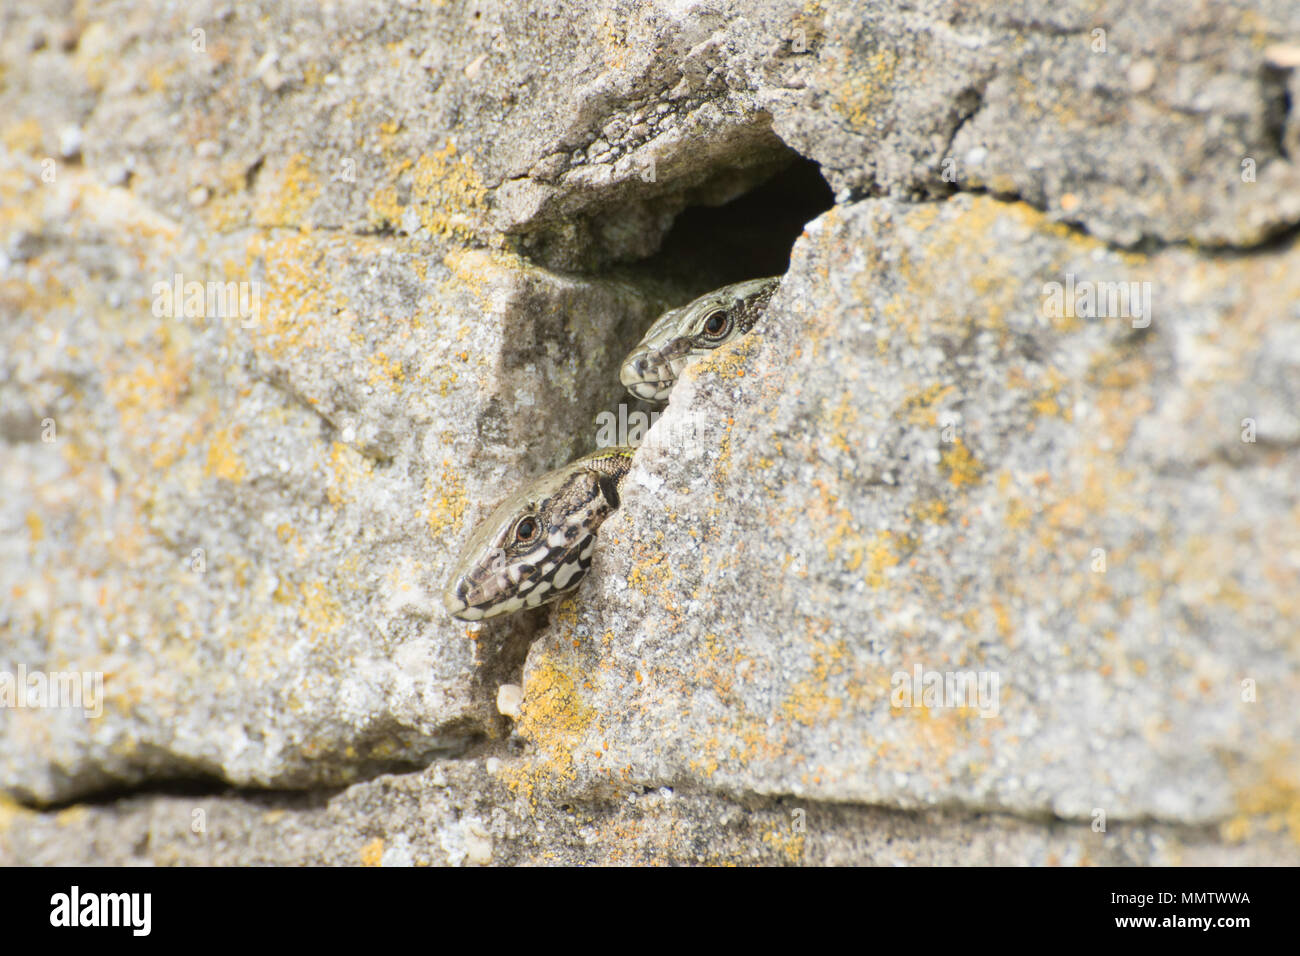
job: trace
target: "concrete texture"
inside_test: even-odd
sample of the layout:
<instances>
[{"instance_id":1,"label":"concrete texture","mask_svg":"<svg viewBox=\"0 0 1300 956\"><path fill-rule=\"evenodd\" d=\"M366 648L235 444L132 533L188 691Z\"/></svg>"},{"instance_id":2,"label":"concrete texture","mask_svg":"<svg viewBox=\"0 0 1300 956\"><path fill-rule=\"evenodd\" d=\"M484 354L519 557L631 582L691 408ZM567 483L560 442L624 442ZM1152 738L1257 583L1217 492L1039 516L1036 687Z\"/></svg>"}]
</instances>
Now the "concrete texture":
<instances>
[{"instance_id":1,"label":"concrete texture","mask_svg":"<svg viewBox=\"0 0 1300 956\"><path fill-rule=\"evenodd\" d=\"M0 706L0 863L1300 863L1300 334L1299 3L1205 11L1174 2L842 5L770 2L512 4L54 4L22 1L4 12L0 40L0 704L6 674L102 674L101 707ZM585 586L556 607L471 627L447 618L435 598L472 525L519 482L590 449L620 397L617 364L657 313L722 282L767 273L790 252L782 288L756 330L690 370L640 451ZM820 167L825 196L789 175L799 157ZM969 673L971 697L925 689ZM751 200L724 228L723 202Z\"/></svg>"}]
</instances>

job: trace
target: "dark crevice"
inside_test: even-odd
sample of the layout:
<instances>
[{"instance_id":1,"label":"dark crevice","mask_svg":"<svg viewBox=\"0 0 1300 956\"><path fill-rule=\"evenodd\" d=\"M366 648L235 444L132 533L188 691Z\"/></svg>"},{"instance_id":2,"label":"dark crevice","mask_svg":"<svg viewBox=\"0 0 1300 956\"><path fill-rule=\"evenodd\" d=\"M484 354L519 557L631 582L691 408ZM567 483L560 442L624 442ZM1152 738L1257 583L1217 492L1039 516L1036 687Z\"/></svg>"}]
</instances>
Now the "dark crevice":
<instances>
[{"instance_id":1,"label":"dark crevice","mask_svg":"<svg viewBox=\"0 0 1300 956\"><path fill-rule=\"evenodd\" d=\"M408 235L400 226L385 219L377 225L360 227L350 230L351 235L375 238L403 237Z\"/></svg>"},{"instance_id":2,"label":"dark crevice","mask_svg":"<svg viewBox=\"0 0 1300 956\"><path fill-rule=\"evenodd\" d=\"M251 801L260 801L269 808L304 810L322 807L333 797L348 788L344 785L306 789L258 789L237 787L215 776L180 776L151 778L136 785L123 783L86 792L78 796L47 802L24 800L20 804L38 812L53 813L72 807L107 807L131 798L162 797L212 798L238 797Z\"/></svg>"},{"instance_id":3,"label":"dark crevice","mask_svg":"<svg viewBox=\"0 0 1300 956\"><path fill-rule=\"evenodd\" d=\"M807 813L810 825L816 817L829 825L846 815L873 814L889 819L924 824L935 820L960 821L994 820L1044 826L1059 830L1092 828L1095 822L1092 816L1065 816L1046 806L1036 809L993 803L977 804L955 797L929 805L896 804L866 799L839 799L729 787L706 787L693 778L658 779L651 777L621 783L615 793L599 786L583 791L553 794L547 802L561 812L579 812L599 815L624 806L628 791L638 791L643 796L667 789L677 798L700 798L728 803L752 813L782 809L802 809ZM1133 828L1155 827L1202 838L1212 843L1218 843L1221 819L1205 822L1179 820L1148 813L1131 816L1112 816L1109 821L1114 827Z\"/></svg>"},{"instance_id":4,"label":"dark crevice","mask_svg":"<svg viewBox=\"0 0 1300 956\"><path fill-rule=\"evenodd\" d=\"M338 762L343 771L330 780L306 781L299 787L284 783L274 786L232 783L203 762L193 761L191 767L159 772L136 781L113 779L106 774L102 783L87 786L68 796L45 801L24 787L8 790L9 796L21 805L40 812L53 812L73 806L107 806L128 798L146 796L220 797L238 796L245 799L264 799L276 805L301 808L326 802L335 795L357 784L394 774L422 773L435 762L447 760L468 760L483 756L486 748L493 749L497 746L480 728L469 729L452 743L456 730L455 726L439 734L438 744L405 757ZM184 762L184 758L176 757L177 764ZM365 744L359 738L354 744Z\"/></svg>"},{"instance_id":5,"label":"dark crevice","mask_svg":"<svg viewBox=\"0 0 1300 956\"><path fill-rule=\"evenodd\" d=\"M1069 829L1093 826L1091 817L1063 816L1046 807L1036 810L997 804L973 805L955 797L929 806L900 805L868 800L838 800L731 787L709 788L690 778L648 778L624 782L616 795L601 788L555 795L555 808L599 814L619 808L625 802L624 792L634 788L644 795L666 788L679 797L699 797L731 803L750 812L788 808L805 810L811 824L817 819L829 825L842 816L866 813L921 824L940 819L953 821L991 819ZM298 789L237 786L209 777L156 778L137 785L106 788L69 800L23 804L35 812L54 813L72 807L109 807L131 798L164 797L237 799L264 808L299 812L325 809L330 801L353 786L383 777L425 773L439 759L477 760L493 756L506 759L521 759L528 748L513 737L506 740L484 738L455 758L437 758L362 776L345 784L323 785ZM1221 821L1190 822L1143 813L1132 817L1112 817L1113 826L1129 828L1156 827L1199 836L1215 844Z\"/></svg>"},{"instance_id":6,"label":"dark crevice","mask_svg":"<svg viewBox=\"0 0 1300 956\"><path fill-rule=\"evenodd\" d=\"M951 187L948 191L954 191L958 188L956 182L950 183L943 180L942 164L950 160L955 164L956 159L953 155L953 147L960 132L978 113L984 107L985 97L985 85L981 84L966 87L954 98L952 128L946 145L939 157L941 165L940 176L945 185Z\"/></svg>"},{"instance_id":7,"label":"dark crevice","mask_svg":"<svg viewBox=\"0 0 1300 956\"><path fill-rule=\"evenodd\" d=\"M1277 223L1263 231L1261 238L1249 243L1212 242L1200 241L1191 238L1171 239L1145 234L1134 243L1120 243L1094 235L1082 222L1061 219L1060 223L1079 235L1088 236L1095 239L1111 249L1122 252L1135 252L1148 257L1169 249L1186 249L1206 258L1227 259L1243 258L1264 253L1283 251L1291 246L1300 235L1300 221L1289 223ZM996 198L1024 202L1018 197L1000 197Z\"/></svg>"},{"instance_id":8,"label":"dark crevice","mask_svg":"<svg viewBox=\"0 0 1300 956\"><path fill-rule=\"evenodd\" d=\"M325 808L331 800L357 784L368 783L382 777L425 773L434 762L452 759L470 761L493 756L506 759L520 759L528 748L510 740L482 740L455 757L436 757L424 762L413 762L359 777L346 783L299 788L237 786L213 777L188 777L154 778L136 785L108 787L65 800L46 802L22 801L30 810L51 814L72 807L109 807L131 798L163 797L236 799L273 810L307 811ZM644 795L665 788L680 796L699 796L733 803L752 811L791 806L825 814L875 812L895 818L925 820L937 816L962 819L995 818L1066 827L1091 826L1091 819L1062 816L1046 808L1036 811L997 805L974 806L957 798L927 807L906 806L872 801L820 799L786 793L759 792L743 788L706 788L693 779L644 779L625 784L623 789L634 787ZM623 798L597 789L557 796L557 808L597 812L623 802ZM1191 823L1146 814L1115 819L1114 824L1132 827L1155 826L1213 835L1216 824Z\"/></svg>"},{"instance_id":9,"label":"dark crevice","mask_svg":"<svg viewBox=\"0 0 1300 956\"><path fill-rule=\"evenodd\" d=\"M834 206L834 195L817 164L790 151L790 162L769 179L730 202L717 206L694 205L680 212L655 254L623 270L631 278L669 279L688 298L733 282L783 273L788 269L792 247L808 222Z\"/></svg>"},{"instance_id":10,"label":"dark crevice","mask_svg":"<svg viewBox=\"0 0 1300 956\"><path fill-rule=\"evenodd\" d=\"M695 778L683 777L656 778L651 776L621 783L616 794L598 788L554 796L554 805L559 808L582 808L596 810L622 801L626 792L634 787L644 794L666 789L679 797L698 797L726 801L751 811L784 807L804 809L811 818L815 812L828 818L838 814L876 813L895 819L923 821L936 819L963 820L994 819L1066 829L1091 828L1095 821L1091 815L1066 816L1049 807L1029 808L996 802L974 803L957 796L926 805L888 803L881 800L806 796L787 792L757 791L749 788L728 786L705 787ZM1132 815L1110 815L1109 822L1114 826L1168 828L1188 835L1199 834L1216 843L1222 818L1206 821L1186 821L1145 812Z\"/></svg>"},{"instance_id":11,"label":"dark crevice","mask_svg":"<svg viewBox=\"0 0 1300 956\"><path fill-rule=\"evenodd\" d=\"M1290 156L1286 141L1288 124L1293 106L1289 85L1289 81L1292 73L1291 69L1266 65L1263 69L1261 86L1265 102L1266 135L1270 143L1282 158L1290 160Z\"/></svg>"},{"instance_id":12,"label":"dark crevice","mask_svg":"<svg viewBox=\"0 0 1300 956\"><path fill-rule=\"evenodd\" d=\"M480 622L476 640L476 658L478 665L475 669L473 683L475 697L488 702L495 716L498 732L505 736L511 732L512 724L505 716L495 715L495 705L498 689L505 684L514 684L522 687L524 669L528 653L533 643L543 632L549 623L550 613L556 605L552 603L518 613L488 618Z\"/></svg>"},{"instance_id":13,"label":"dark crevice","mask_svg":"<svg viewBox=\"0 0 1300 956\"><path fill-rule=\"evenodd\" d=\"M263 167L265 160L265 156L261 155L251 164L245 170L244 175L245 189L250 192L254 189L257 178Z\"/></svg>"},{"instance_id":14,"label":"dark crevice","mask_svg":"<svg viewBox=\"0 0 1300 956\"><path fill-rule=\"evenodd\" d=\"M342 436L342 427L308 398L294 387L285 370L278 368L253 368L250 373L254 379L283 394L299 407L313 414L322 425L322 437L328 441L337 441L348 446L380 467L392 466L393 454L385 449L383 443L363 443L358 440L344 442Z\"/></svg>"},{"instance_id":15,"label":"dark crevice","mask_svg":"<svg viewBox=\"0 0 1300 956\"><path fill-rule=\"evenodd\" d=\"M1056 223L1081 237L1087 237L1114 251L1150 256L1169 249L1186 249L1205 257L1232 259L1288 249L1300 236L1300 222L1278 223L1265 229L1261 239L1248 243L1221 243L1201 241L1192 238L1170 239L1146 233L1133 242L1125 243L1106 238L1093 232L1084 221L1076 219L1051 219ZM932 199L918 199L909 204L916 205L928 202L946 202L958 195L987 196L1003 203L1026 205L1050 217L1049 211L1042 205L1025 198L1020 193L958 183L956 189ZM855 189L843 204L848 205L871 198L879 198L877 193L869 189Z\"/></svg>"}]
</instances>

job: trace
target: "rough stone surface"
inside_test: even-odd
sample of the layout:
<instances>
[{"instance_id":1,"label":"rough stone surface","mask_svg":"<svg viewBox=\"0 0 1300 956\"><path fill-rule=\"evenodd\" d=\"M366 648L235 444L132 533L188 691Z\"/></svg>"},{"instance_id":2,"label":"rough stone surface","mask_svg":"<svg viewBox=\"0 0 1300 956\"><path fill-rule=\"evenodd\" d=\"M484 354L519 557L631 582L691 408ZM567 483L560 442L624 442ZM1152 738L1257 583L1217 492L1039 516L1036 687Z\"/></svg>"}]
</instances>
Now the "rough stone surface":
<instances>
[{"instance_id":1,"label":"rough stone surface","mask_svg":"<svg viewBox=\"0 0 1300 956\"><path fill-rule=\"evenodd\" d=\"M1300 256L1290 249L1219 264L1180 250L1138 257L1071 235L1022 204L962 195L933 206L869 200L839 208L810 224L782 288L753 335L689 370L635 460L584 599L559 610L527 659L523 732L554 760L567 788L628 779L889 806L962 805L1088 820L1096 809L1128 819L1218 820L1235 813L1242 793L1296 760L1296 640L1300 486L1300 316L1275 304L1300 302ZM1152 315L1141 319L1046 315L1042 276L1151 284ZM1001 692L991 708L901 707L892 694L893 674L934 671L996 674ZM1243 418L1259 422L1255 443L1241 442ZM1243 679L1257 684L1256 700L1243 702Z\"/></svg>"},{"instance_id":2,"label":"rough stone surface","mask_svg":"<svg viewBox=\"0 0 1300 956\"><path fill-rule=\"evenodd\" d=\"M716 2L95 4L19 1L0 14L0 695L5 674L103 673L103 710L0 706L0 862L465 864L626 863L1300 863L1300 252L1300 2L1261 2L1228 10L1155 0L1067 4ZM689 371L637 456L620 512L606 524L589 582L555 608L469 627L446 618L436 600L459 543L502 494L597 443L597 415L618 403L617 362L657 313L722 282L765 273L790 252L783 287L757 330ZM988 700L901 699L899 675L996 678ZM249 284L222 310L163 301L174 282ZM1050 283L1102 291L1099 316L1055 311ZM798 156L819 166L825 200L786 176ZM1106 299L1122 282L1151 308L1135 322ZM721 204L749 195L742 217L723 226Z\"/></svg>"},{"instance_id":3,"label":"rough stone surface","mask_svg":"<svg viewBox=\"0 0 1300 956\"><path fill-rule=\"evenodd\" d=\"M524 797L505 779L501 760L476 758L431 765L425 772L375 779L341 791L132 795L102 806L75 805L50 813L0 803L0 861L39 864L142 865L251 865L296 864L393 866L554 865L560 864L747 865L852 864L901 865L1220 865L1225 863L1278 864L1293 859L1286 847L1263 841L1227 847L1215 829L1154 823L1110 825L1104 834L1061 821L1027 820L1001 814L974 814L957 808L916 812L795 800L729 799L716 793L635 787L598 802L577 799L540 805Z\"/></svg>"}]
</instances>

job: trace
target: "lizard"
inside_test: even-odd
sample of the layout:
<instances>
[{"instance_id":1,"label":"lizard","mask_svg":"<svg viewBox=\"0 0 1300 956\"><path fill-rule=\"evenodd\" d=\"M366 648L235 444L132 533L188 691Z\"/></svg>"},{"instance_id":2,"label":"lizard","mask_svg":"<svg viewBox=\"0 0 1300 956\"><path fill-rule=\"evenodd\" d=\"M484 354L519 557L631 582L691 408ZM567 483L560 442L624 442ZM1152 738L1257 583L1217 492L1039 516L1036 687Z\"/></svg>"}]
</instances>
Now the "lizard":
<instances>
[{"instance_id":1,"label":"lizard","mask_svg":"<svg viewBox=\"0 0 1300 956\"><path fill-rule=\"evenodd\" d=\"M548 603L574 591L589 570L599 527L619 507L621 483L630 468L634 447L619 446L596 451L539 477L503 501L473 533L461 553L443 597L444 606L454 618L475 621ZM665 402L681 371L696 357L750 330L780 283L778 276L727 285L661 315L621 366L620 381L637 398Z\"/></svg>"},{"instance_id":2,"label":"lizard","mask_svg":"<svg viewBox=\"0 0 1300 956\"><path fill-rule=\"evenodd\" d=\"M503 501L475 531L464 547L442 601L453 617L474 621L545 604L573 591L582 581L590 566L598 529L620 504L619 490L631 463L633 449L625 445L599 450L542 475Z\"/></svg>"},{"instance_id":3,"label":"lizard","mask_svg":"<svg viewBox=\"0 0 1300 956\"><path fill-rule=\"evenodd\" d=\"M682 371L692 360L751 330L779 285L779 276L737 282L712 291L679 308L662 313L621 365L620 381L634 397L657 403L665 402Z\"/></svg>"}]
</instances>

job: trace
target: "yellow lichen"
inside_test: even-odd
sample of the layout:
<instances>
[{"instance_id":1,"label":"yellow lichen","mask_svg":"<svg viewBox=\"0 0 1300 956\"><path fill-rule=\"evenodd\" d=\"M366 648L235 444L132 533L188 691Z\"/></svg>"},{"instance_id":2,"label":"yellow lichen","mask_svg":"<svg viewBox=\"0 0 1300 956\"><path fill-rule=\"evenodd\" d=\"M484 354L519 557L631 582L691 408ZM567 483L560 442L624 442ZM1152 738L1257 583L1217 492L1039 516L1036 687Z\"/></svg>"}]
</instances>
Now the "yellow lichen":
<instances>
[{"instance_id":1,"label":"yellow lichen","mask_svg":"<svg viewBox=\"0 0 1300 956\"><path fill-rule=\"evenodd\" d=\"M948 475L950 482L956 487L978 484L982 478L983 468L960 437L953 442L948 443L941 453L940 466Z\"/></svg>"},{"instance_id":2,"label":"yellow lichen","mask_svg":"<svg viewBox=\"0 0 1300 956\"><path fill-rule=\"evenodd\" d=\"M310 228L311 223L305 218L321 193L321 186L306 156L301 153L295 153L288 158L281 169L277 188L268 191L253 213L253 222L260 227L275 227L294 226Z\"/></svg>"},{"instance_id":3,"label":"yellow lichen","mask_svg":"<svg viewBox=\"0 0 1300 956\"><path fill-rule=\"evenodd\" d=\"M449 139L441 149L421 155L411 171L410 206L415 209L420 222L433 236L467 239L475 236L485 209L487 190L467 156L458 156L456 143ZM400 226L406 207L399 204L395 186L378 189L368 203L371 226L379 227Z\"/></svg>"},{"instance_id":4,"label":"yellow lichen","mask_svg":"<svg viewBox=\"0 0 1300 956\"><path fill-rule=\"evenodd\" d=\"M529 673L524 689L524 705L518 732L537 746L540 762L538 769L545 773L568 779L576 778L574 752L587 738L596 721L597 711L586 702L586 695L579 689L584 677L562 667L550 659Z\"/></svg>"},{"instance_id":5,"label":"yellow lichen","mask_svg":"<svg viewBox=\"0 0 1300 956\"><path fill-rule=\"evenodd\" d=\"M913 514L918 521L929 523L937 523L945 520L949 512L948 504L942 499L937 497L916 500L913 506Z\"/></svg>"},{"instance_id":6,"label":"yellow lichen","mask_svg":"<svg viewBox=\"0 0 1300 956\"><path fill-rule=\"evenodd\" d=\"M380 838L375 838L361 847L359 854L362 865L366 867L378 867L382 865L382 858L384 850L384 840Z\"/></svg>"},{"instance_id":7,"label":"yellow lichen","mask_svg":"<svg viewBox=\"0 0 1300 956\"><path fill-rule=\"evenodd\" d=\"M299 619L306 632L314 637L337 632L346 622L340 605L336 597L318 580L299 584Z\"/></svg>"},{"instance_id":8,"label":"yellow lichen","mask_svg":"<svg viewBox=\"0 0 1300 956\"><path fill-rule=\"evenodd\" d=\"M246 466L235 449L243 429L241 425L235 425L227 428L217 430L209 440L206 461L206 471L211 476L235 483L242 482L247 472Z\"/></svg>"},{"instance_id":9,"label":"yellow lichen","mask_svg":"<svg viewBox=\"0 0 1300 956\"><path fill-rule=\"evenodd\" d=\"M444 459L437 479L431 477L426 495L428 525L435 536L442 536L459 532L468 503L464 478L455 468L449 459Z\"/></svg>"}]
</instances>

